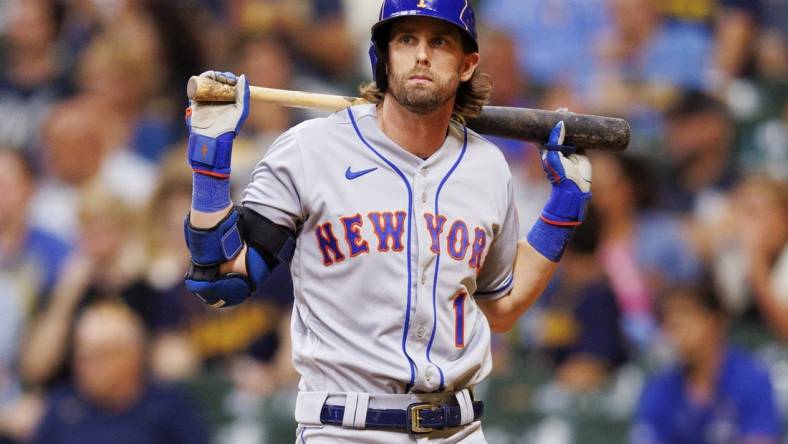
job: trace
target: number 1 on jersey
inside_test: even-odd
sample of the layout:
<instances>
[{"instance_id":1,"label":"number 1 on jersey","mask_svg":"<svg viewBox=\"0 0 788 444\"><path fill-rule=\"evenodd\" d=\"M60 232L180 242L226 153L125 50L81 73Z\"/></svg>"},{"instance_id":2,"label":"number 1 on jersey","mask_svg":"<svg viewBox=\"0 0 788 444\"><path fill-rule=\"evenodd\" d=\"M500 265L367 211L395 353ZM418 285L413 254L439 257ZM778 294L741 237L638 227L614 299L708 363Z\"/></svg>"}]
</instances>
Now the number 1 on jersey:
<instances>
[{"instance_id":1,"label":"number 1 on jersey","mask_svg":"<svg viewBox=\"0 0 788 444\"><path fill-rule=\"evenodd\" d=\"M467 292L461 291L454 297L453 303L455 318L455 348L464 348L464 308Z\"/></svg>"}]
</instances>

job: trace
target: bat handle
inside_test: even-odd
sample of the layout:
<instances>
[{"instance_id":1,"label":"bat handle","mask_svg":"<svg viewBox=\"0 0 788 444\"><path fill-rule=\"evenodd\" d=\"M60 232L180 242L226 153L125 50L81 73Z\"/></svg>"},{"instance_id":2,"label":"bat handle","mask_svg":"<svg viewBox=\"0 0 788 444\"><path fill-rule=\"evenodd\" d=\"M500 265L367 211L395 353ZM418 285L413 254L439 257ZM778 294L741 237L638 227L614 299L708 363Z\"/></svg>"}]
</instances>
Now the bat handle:
<instances>
[{"instance_id":1,"label":"bat handle","mask_svg":"<svg viewBox=\"0 0 788 444\"><path fill-rule=\"evenodd\" d=\"M201 102L235 102L235 86L226 84L204 77L196 76L192 76L187 83L187 95L190 100Z\"/></svg>"},{"instance_id":2,"label":"bat handle","mask_svg":"<svg viewBox=\"0 0 788 444\"><path fill-rule=\"evenodd\" d=\"M289 107L316 109L320 109L333 112L355 105L368 103L363 98L351 97L296 91L250 86L250 95L253 100ZM235 102L235 86L228 85L205 77L192 76L187 85L187 95L190 100L201 102Z\"/></svg>"}]
</instances>

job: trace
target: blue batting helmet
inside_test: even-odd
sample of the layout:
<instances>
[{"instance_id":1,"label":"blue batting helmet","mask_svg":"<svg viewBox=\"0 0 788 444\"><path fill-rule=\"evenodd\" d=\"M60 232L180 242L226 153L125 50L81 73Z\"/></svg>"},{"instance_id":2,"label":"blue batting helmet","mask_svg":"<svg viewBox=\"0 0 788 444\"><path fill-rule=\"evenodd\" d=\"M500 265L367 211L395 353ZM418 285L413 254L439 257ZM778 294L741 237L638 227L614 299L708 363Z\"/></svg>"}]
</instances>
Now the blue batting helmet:
<instances>
[{"instance_id":1,"label":"blue batting helmet","mask_svg":"<svg viewBox=\"0 0 788 444\"><path fill-rule=\"evenodd\" d=\"M417 16L430 17L450 23L458 27L466 38L468 44L473 51L478 51L478 46L474 12L468 0L384 0L380 12L378 21L372 26L371 35L370 57L372 66L373 76L379 89L383 91L387 88L387 77L385 65L385 60L389 25L396 19L409 16Z\"/></svg>"}]
</instances>

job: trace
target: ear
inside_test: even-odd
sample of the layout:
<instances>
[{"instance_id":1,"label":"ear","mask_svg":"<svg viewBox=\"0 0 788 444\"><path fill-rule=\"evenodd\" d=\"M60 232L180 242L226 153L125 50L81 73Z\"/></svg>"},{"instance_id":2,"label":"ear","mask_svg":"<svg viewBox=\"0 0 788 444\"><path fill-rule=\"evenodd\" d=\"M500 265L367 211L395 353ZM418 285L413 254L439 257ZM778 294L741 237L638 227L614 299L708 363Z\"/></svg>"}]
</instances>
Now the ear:
<instances>
[{"instance_id":1,"label":"ear","mask_svg":"<svg viewBox=\"0 0 788 444\"><path fill-rule=\"evenodd\" d=\"M480 56L478 52L473 52L475 53L466 54L463 59L460 72L460 81L463 82L468 81L472 76L480 61Z\"/></svg>"}]
</instances>

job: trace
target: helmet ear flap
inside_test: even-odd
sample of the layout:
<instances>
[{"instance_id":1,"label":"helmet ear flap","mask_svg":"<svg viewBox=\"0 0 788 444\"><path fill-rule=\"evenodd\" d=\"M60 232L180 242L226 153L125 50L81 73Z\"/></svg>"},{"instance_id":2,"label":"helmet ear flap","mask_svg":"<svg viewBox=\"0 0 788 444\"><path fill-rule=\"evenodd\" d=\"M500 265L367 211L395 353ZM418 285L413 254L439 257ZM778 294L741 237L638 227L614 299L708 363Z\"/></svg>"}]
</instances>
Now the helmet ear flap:
<instances>
[{"instance_id":1,"label":"helmet ear flap","mask_svg":"<svg viewBox=\"0 0 788 444\"><path fill-rule=\"evenodd\" d=\"M388 86L387 60L387 56L383 49L374 41L372 41L370 46L369 53L373 74L373 79L375 82L377 87L380 91L385 92Z\"/></svg>"}]
</instances>

